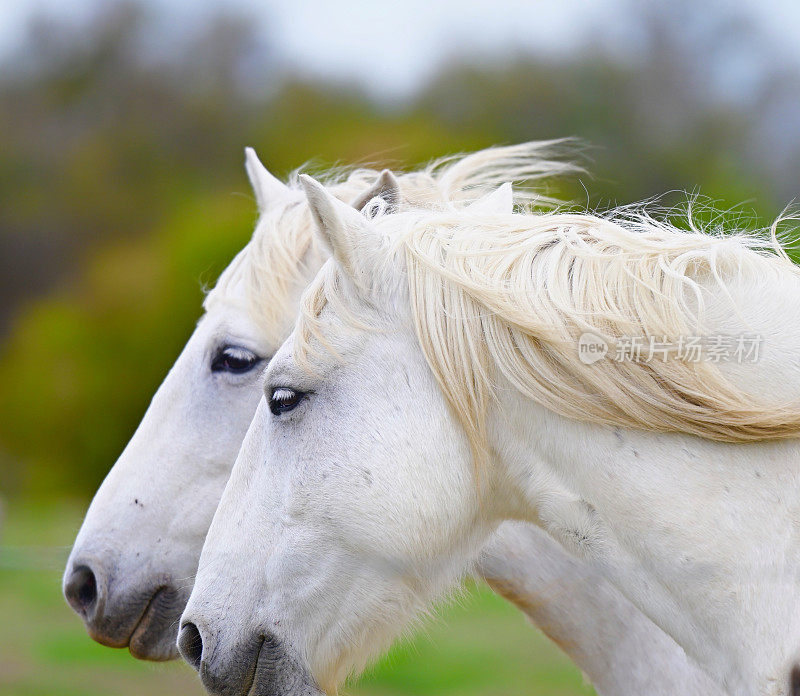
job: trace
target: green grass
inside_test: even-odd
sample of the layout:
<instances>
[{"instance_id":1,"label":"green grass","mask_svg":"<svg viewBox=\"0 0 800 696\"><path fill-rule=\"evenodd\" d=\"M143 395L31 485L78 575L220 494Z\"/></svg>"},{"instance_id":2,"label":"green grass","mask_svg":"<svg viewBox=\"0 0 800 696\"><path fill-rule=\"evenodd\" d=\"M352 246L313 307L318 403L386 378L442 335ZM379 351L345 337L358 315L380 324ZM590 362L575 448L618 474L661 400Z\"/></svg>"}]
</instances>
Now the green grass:
<instances>
[{"instance_id":1,"label":"green grass","mask_svg":"<svg viewBox=\"0 0 800 696\"><path fill-rule=\"evenodd\" d=\"M0 695L5 696L134 696L199 695L203 692L193 671L181 663L153 664L136 661L126 651L106 648L92 642L61 596L60 577L69 546L79 525L82 511L75 505L13 506L7 513L0 536ZM415 636L402 642L358 680L340 690L348 696L420 696L431 693L446 696L499 696L528 694L538 696L588 696L594 693L576 668L516 610L483 587L470 585L458 600L438 610L436 619L427 621Z\"/></svg>"}]
</instances>

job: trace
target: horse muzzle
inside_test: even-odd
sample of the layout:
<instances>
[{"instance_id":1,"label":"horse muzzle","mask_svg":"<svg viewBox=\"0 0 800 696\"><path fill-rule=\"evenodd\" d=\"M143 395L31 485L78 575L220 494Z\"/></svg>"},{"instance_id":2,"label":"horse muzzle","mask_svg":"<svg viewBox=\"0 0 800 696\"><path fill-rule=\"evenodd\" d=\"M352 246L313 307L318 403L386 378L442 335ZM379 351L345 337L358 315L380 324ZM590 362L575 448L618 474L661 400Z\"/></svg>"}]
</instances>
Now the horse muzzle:
<instances>
[{"instance_id":1,"label":"horse muzzle","mask_svg":"<svg viewBox=\"0 0 800 696\"><path fill-rule=\"evenodd\" d=\"M65 574L63 591L67 602L82 619L91 638L101 644L117 648L128 647L134 657L145 660L162 661L179 657L175 643L179 619L188 599L188 591L177 588L167 578L151 578L135 583L120 581L106 571L96 559L78 557L70 563Z\"/></svg>"},{"instance_id":2,"label":"horse muzzle","mask_svg":"<svg viewBox=\"0 0 800 696\"><path fill-rule=\"evenodd\" d=\"M212 640L210 631L201 631L197 624L185 619L178 636L178 645L183 658L198 671L204 687L212 696L324 696L307 670L284 643L269 632L255 632L249 637L229 646L218 640Z\"/></svg>"}]
</instances>

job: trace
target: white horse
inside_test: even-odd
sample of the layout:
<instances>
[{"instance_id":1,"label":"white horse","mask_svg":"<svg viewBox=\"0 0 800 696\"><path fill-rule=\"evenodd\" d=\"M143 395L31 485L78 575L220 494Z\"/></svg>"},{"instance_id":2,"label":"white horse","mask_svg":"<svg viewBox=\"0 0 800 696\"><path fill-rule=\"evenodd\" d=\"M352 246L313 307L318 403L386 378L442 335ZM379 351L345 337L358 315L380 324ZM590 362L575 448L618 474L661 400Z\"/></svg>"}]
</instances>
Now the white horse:
<instances>
[{"instance_id":1,"label":"white horse","mask_svg":"<svg viewBox=\"0 0 800 696\"><path fill-rule=\"evenodd\" d=\"M378 652L465 573L499 523L511 519L533 522L603 575L736 696L796 696L800 691L800 440L800 275L774 239L683 232L647 218L617 220L589 215L470 215L468 211L408 212L365 219L305 177L309 201L332 256L304 296L299 323L266 369L264 392L206 539L178 643L213 693L305 694L331 690ZM628 337L654 337L671 346L695 334L706 337L698 361L674 352L628 360L619 352ZM715 338L744 334L763 338L758 361L713 361ZM579 345L586 334L607 346L606 357L582 356Z\"/></svg>"},{"instance_id":2,"label":"white horse","mask_svg":"<svg viewBox=\"0 0 800 696\"><path fill-rule=\"evenodd\" d=\"M97 493L78 536L65 572L65 594L95 639L107 645L130 648L131 654L144 659L168 659L174 656L178 619L187 599L205 535L247 427L262 393L261 378L264 366L290 332L301 292L328 256L313 234L313 221L296 177L289 187L271 176L249 149L246 164L261 214L252 242L233 261L205 302L206 313L152 402L137 432ZM485 549L477 570L496 591L514 602L574 659L602 693L624 696L710 696L717 693L706 675L689 663L682 650L592 569L561 550L552 540L531 525L508 523ZM509 148L498 148L444 161L424 171L400 176L396 184L390 175L360 169L329 188L340 198L361 207L376 195L405 207L411 202L436 207L449 200L461 207L486 193L468 209L473 213L512 210L510 187L493 188L507 179L534 180L568 171L566 165L546 157L547 144L533 143ZM530 202L537 192L518 190L517 203Z\"/></svg>"}]
</instances>

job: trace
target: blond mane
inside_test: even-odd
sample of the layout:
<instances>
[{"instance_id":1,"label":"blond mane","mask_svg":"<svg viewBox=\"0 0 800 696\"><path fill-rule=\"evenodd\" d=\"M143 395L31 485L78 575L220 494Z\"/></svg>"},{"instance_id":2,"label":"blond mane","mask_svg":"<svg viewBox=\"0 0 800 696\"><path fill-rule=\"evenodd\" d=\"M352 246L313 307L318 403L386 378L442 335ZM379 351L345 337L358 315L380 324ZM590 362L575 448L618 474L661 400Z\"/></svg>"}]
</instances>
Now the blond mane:
<instances>
[{"instance_id":1,"label":"blond mane","mask_svg":"<svg viewBox=\"0 0 800 696\"><path fill-rule=\"evenodd\" d=\"M412 313L420 345L437 380L470 439L477 462L487 456L487 420L500 374L525 396L557 414L582 421L654 431L687 433L718 441L744 442L800 436L800 404L770 404L738 389L713 362L670 359L617 361L608 357L586 365L578 356L580 335L588 333L605 341L611 354L627 336L678 337L704 333L705 300L710 292L728 297L734 281L757 278L759 283L798 282L800 273L777 240L777 224L763 234L710 235L695 229L684 231L646 215L622 214L606 216L560 213L477 216L455 209L444 212L417 212L385 217L374 222L396 239L395 257L407 278ZM319 276L306 295L296 329L295 355L307 353L312 335L320 335L319 314L327 302L345 303L335 265Z\"/></svg>"},{"instance_id":2,"label":"blond mane","mask_svg":"<svg viewBox=\"0 0 800 696\"><path fill-rule=\"evenodd\" d=\"M301 169L289 176L288 188L297 193L296 201L289 199L275 210L263 211L252 239L220 276L216 286L207 296L204 305L207 311L218 302L242 304L270 342L278 344L288 335L294 322L297 299L324 259L316 246L312 220L298 179ZM557 200L546 195L546 181L581 170L563 154L569 151L569 140L531 142L510 146L490 148L473 153L438 159L419 171L397 174L400 190L399 208L422 207L432 210L448 206L460 209L505 182L515 182L514 197L516 205L548 208L558 204ZM372 186L379 174L376 170L365 168L329 172L320 178L333 195L349 203Z\"/></svg>"}]
</instances>

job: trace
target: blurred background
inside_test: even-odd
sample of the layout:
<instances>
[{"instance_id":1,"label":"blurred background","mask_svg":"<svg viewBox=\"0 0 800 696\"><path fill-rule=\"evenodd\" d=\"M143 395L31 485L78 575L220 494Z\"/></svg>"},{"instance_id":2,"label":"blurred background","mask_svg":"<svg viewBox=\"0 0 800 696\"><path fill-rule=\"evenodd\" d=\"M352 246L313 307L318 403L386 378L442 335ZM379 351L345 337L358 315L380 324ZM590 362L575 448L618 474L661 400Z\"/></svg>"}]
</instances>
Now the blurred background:
<instances>
[{"instance_id":1,"label":"blurred background","mask_svg":"<svg viewBox=\"0 0 800 696\"><path fill-rule=\"evenodd\" d=\"M589 175L562 185L561 196L599 208L664 194L668 204L685 199L684 191L709 197L738 225L766 225L800 189L800 5L789 0L716 1L534 0L373 2L144 0L131 2L5 0L0 6L0 495L4 507L0 551L0 694L65 694L201 693L193 673L181 665L154 666L92 643L60 597L60 571L89 498L122 449L199 317L202 292L250 237L256 211L243 169L243 146L254 145L267 166L279 176L311 159L318 165L364 163L410 168L442 154L533 139L579 136ZM569 696L594 693L574 667L512 609L480 587L471 587L424 632L407 640L345 694L527 694Z\"/></svg>"}]
</instances>

